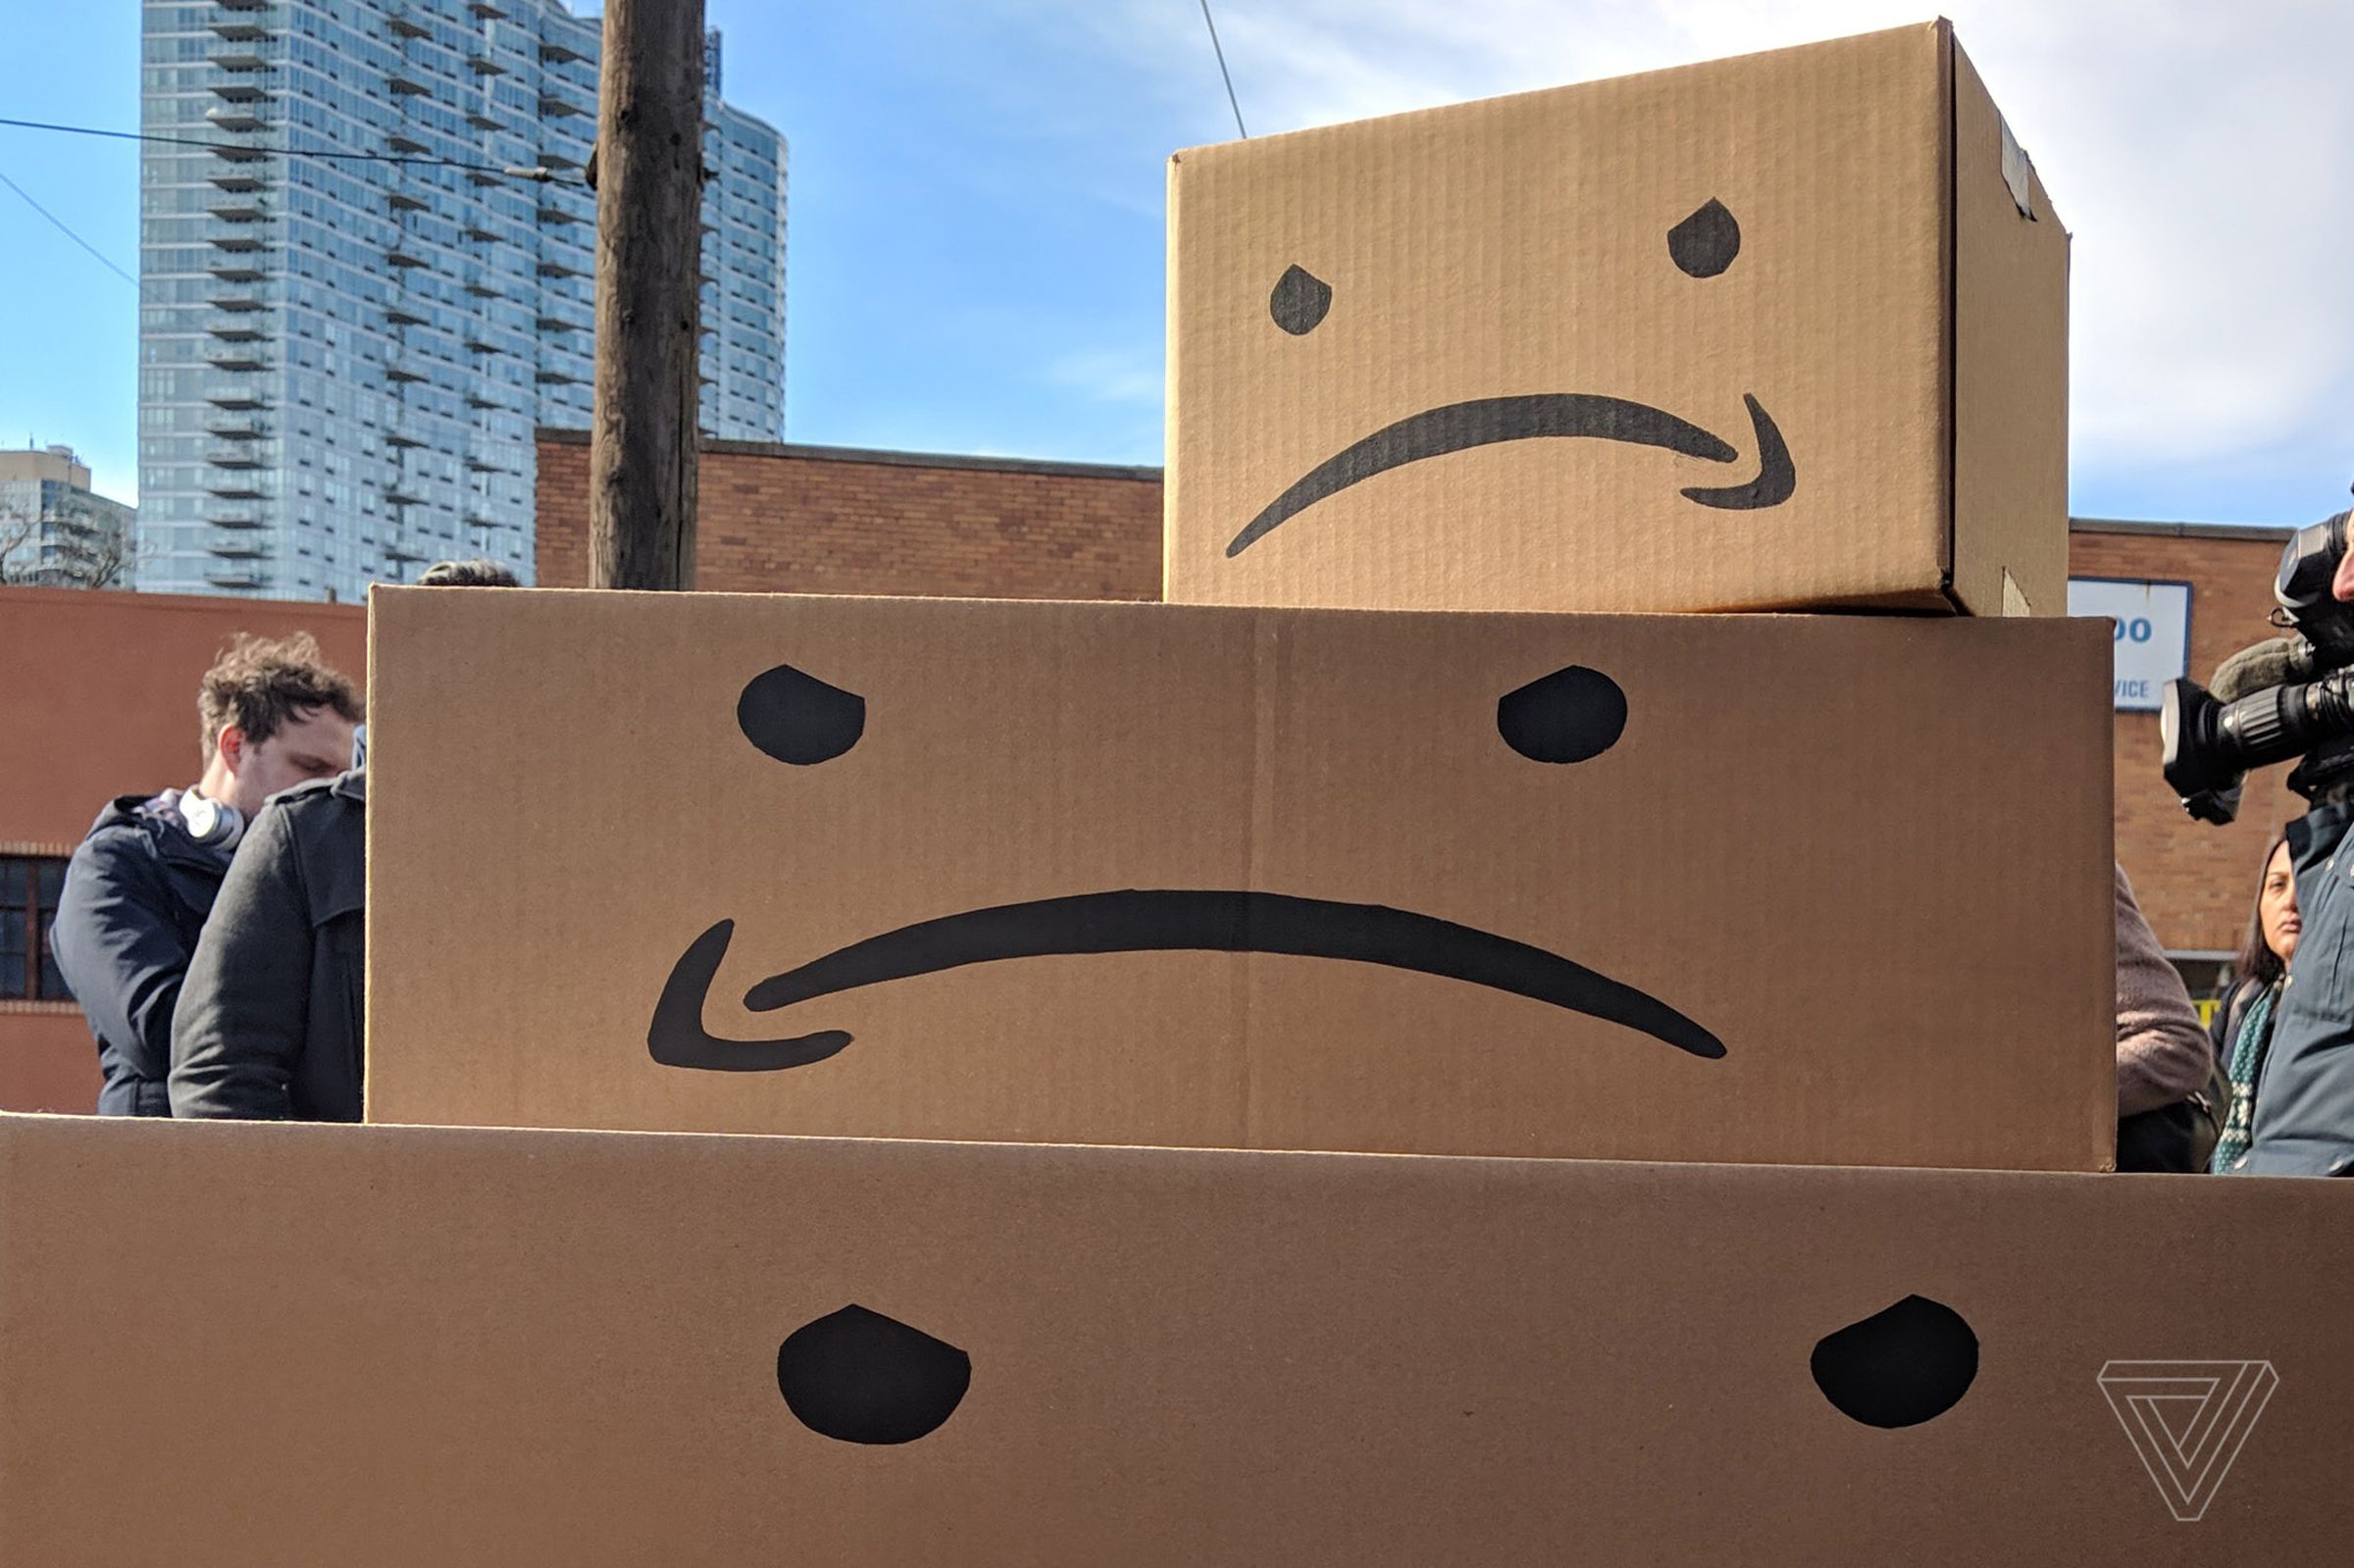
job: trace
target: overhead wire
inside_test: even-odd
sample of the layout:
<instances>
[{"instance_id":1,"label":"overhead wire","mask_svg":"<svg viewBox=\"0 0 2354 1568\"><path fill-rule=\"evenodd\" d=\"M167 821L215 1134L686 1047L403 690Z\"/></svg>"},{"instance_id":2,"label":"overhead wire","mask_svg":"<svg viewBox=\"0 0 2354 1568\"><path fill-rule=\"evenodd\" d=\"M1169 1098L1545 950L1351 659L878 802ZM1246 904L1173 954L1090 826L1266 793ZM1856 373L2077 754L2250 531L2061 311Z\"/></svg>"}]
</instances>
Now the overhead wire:
<instances>
[{"instance_id":1,"label":"overhead wire","mask_svg":"<svg viewBox=\"0 0 2354 1568\"><path fill-rule=\"evenodd\" d=\"M503 166L423 156L327 149L264 147L243 143L136 131L126 131L0 117L0 126L128 141L178 145L260 156L274 155L327 161L370 162L450 169L465 172L488 174L539 182L557 182L558 177L552 169L535 166Z\"/></svg>"},{"instance_id":2,"label":"overhead wire","mask_svg":"<svg viewBox=\"0 0 2354 1568\"><path fill-rule=\"evenodd\" d=\"M50 212L26 191L4 174L0 174L0 184L4 184L62 233L135 289L138 279L84 239L63 221Z\"/></svg>"},{"instance_id":3,"label":"overhead wire","mask_svg":"<svg viewBox=\"0 0 2354 1568\"><path fill-rule=\"evenodd\" d=\"M1211 14L1208 0L1201 0L1201 7L1224 82L1239 133L1244 140L1249 138L1231 77Z\"/></svg>"}]
</instances>

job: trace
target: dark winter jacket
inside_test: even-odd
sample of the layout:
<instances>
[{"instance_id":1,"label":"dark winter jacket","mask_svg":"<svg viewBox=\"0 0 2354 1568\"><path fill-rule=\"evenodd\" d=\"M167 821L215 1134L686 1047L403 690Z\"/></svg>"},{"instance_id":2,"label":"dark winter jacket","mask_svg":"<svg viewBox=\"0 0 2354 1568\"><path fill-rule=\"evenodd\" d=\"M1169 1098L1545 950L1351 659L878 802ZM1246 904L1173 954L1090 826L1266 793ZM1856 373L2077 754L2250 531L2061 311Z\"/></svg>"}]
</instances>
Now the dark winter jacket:
<instances>
[{"instance_id":1,"label":"dark winter jacket","mask_svg":"<svg viewBox=\"0 0 2354 1568\"><path fill-rule=\"evenodd\" d=\"M106 806L71 858L50 937L60 971L86 1015L96 1040L103 1082L96 1109L103 1115L169 1116L166 1085L175 1011L198 938L232 857L228 843L201 843L189 834L179 810L179 790L153 796L124 796Z\"/></svg>"},{"instance_id":2,"label":"dark winter jacket","mask_svg":"<svg viewBox=\"0 0 2354 1568\"><path fill-rule=\"evenodd\" d=\"M365 771L281 792L247 833L193 958L173 1033L169 1092L174 1114L181 1117L358 1121L362 1110L362 997L365 885Z\"/></svg>"}]
</instances>

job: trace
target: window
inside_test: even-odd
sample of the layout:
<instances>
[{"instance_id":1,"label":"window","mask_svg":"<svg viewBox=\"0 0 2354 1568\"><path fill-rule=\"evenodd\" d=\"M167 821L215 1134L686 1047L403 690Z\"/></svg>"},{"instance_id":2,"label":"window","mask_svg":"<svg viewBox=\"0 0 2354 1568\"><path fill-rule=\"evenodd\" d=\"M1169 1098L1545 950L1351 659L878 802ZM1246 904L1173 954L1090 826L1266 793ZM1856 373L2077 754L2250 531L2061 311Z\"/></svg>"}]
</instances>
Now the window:
<instances>
[{"instance_id":1,"label":"window","mask_svg":"<svg viewBox=\"0 0 2354 1568\"><path fill-rule=\"evenodd\" d=\"M62 857L0 856L0 1000L72 1001L48 941L48 927L54 915L68 862Z\"/></svg>"}]
</instances>

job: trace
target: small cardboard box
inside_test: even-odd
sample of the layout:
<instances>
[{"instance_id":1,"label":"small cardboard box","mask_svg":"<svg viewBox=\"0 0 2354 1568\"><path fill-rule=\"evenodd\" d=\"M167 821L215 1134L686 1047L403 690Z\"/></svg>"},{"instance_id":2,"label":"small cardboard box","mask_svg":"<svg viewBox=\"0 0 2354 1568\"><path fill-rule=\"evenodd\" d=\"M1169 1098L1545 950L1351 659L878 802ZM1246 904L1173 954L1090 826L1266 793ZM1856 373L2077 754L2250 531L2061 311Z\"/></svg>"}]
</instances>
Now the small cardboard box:
<instances>
[{"instance_id":1,"label":"small cardboard box","mask_svg":"<svg viewBox=\"0 0 2354 1568\"><path fill-rule=\"evenodd\" d=\"M1978 615L2065 614L2068 235L1977 76L1943 22L1802 48L1188 151L1170 166L1170 374L1165 588L1171 601L1378 608L1656 611L1834 607L1953 609Z\"/></svg>"},{"instance_id":2,"label":"small cardboard box","mask_svg":"<svg viewBox=\"0 0 2354 1568\"><path fill-rule=\"evenodd\" d=\"M424 1129L238 1126L0 1118L0 1503L10 1562L52 1568L630 1564L999 1565L1710 1564L2338 1563L2354 1531L2354 1361L2345 1347L2354 1183L1650 1165Z\"/></svg>"},{"instance_id":3,"label":"small cardboard box","mask_svg":"<svg viewBox=\"0 0 2354 1568\"><path fill-rule=\"evenodd\" d=\"M896 599L389 589L374 597L368 1107L372 1121L1422 1152L2088 1169L2109 1158L2115 1119L2107 628L2095 622L1774 617L1488 616Z\"/></svg>"}]
</instances>

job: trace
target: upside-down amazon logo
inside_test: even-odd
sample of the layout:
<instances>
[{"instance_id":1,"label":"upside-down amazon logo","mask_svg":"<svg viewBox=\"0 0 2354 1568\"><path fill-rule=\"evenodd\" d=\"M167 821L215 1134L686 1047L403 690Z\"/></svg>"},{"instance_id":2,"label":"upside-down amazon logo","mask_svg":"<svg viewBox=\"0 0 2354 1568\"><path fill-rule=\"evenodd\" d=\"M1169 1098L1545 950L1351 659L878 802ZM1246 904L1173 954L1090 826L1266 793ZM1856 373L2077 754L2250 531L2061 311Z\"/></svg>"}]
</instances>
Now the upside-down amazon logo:
<instances>
[{"instance_id":1,"label":"upside-down amazon logo","mask_svg":"<svg viewBox=\"0 0 2354 1568\"><path fill-rule=\"evenodd\" d=\"M1492 932L1405 909L1246 888L1109 888L954 912L857 939L756 983L743 999L753 1013L795 1008L855 990L965 966L1052 955L1174 951L1261 952L1386 966L1493 989L1625 1027L1697 1057L1718 1059L1726 1048L1711 1031L1656 997L1547 949ZM691 939L674 965L653 1011L646 1041L653 1060L671 1068L769 1072L823 1062L852 1043L849 1033L830 1028L766 1039L729 1039L707 1033L702 1010L733 939L734 922L723 918ZM1504 742L1532 762L1561 765L1586 761L1615 744L1627 721L1626 695L1606 674L1573 664L1504 694L1496 704L1496 728ZM778 665L749 681L738 700L738 728L763 754L796 768L822 765L846 755L865 733L865 699L789 665Z\"/></svg>"}]
</instances>

